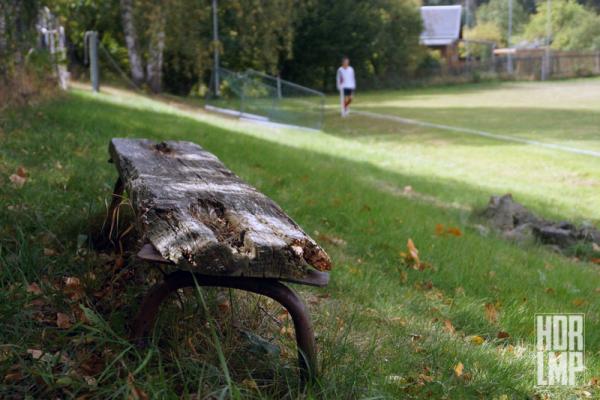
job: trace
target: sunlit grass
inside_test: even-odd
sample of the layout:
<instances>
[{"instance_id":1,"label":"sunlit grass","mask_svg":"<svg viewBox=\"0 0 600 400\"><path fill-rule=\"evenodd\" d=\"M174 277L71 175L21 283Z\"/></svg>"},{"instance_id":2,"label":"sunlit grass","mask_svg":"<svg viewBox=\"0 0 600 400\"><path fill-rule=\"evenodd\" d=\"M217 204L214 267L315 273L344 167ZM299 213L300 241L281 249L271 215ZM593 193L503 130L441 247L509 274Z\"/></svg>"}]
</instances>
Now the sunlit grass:
<instances>
[{"instance_id":1,"label":"sunlit grass","mask_svg":"<svg viewBox=\"0 0 600 400\"><path fill-rule=\"evenodd\" d=\"M65 330L35 318L28 304L34 297L24 289L31 282L40 282L52 310L69 311L69 303L52 283L66 276L83 276L90 271L106 275L106 260L91 250L84 256L77 248L78 235L86 234L102 214L116 174L113 166L106 163L108 139L121 136L192 140L218 155L231 169L277 201L302 226L329 250L335 264L330 287L323 289L300 289L309 301L319 340L321 371L320 385L310 389L314 398L459 398L530 397L539 392L534 386L533 325L535 312L586 312L587 363L592 377L600 374L600 362L595 352L600 344L598 288L599 269L593 265L571 260L534 245L514 245L492 235L480 236L472 210L484 204L492 193L512 191L517 199L544 214L579 219L598 219L598 191L581 189L568 179L555 181L562 173L599 179L596 160L465 136L452 136L371 122L356 117L340 120L331 111L324 133L279 130L199 112L192 106L172 105L123 92L93 95L80 91L47 105L3 116L0 155L0 217L3 223L0 229L0 334L2 361L0 374L6 376L16 364L22 372L22 380L3 380L0 393L26 393L45 398L89 393L94 398L123 397L136 386L153 397L173 397L188 393L212 394L240 392L240 396L262 398L296 397L299 388L288 368L294 357L275 362L273 375L266 381L235 360L230 360L234 389L226 382L224 370L217 360L205 314L178 325L178 316L192 316L171 305L160 321L155 343L147 350L139 350L128 343L126 325L148 283L138 279L148 267L128 257L123 271L139 272L126 283L128 303L111 309L96 301L91 289L80 302L92 312L91 321ZM81 362L80 352L91 349L104 356L101 370L90 374L98 381L95 387L65 363L45 364L26 354L29 348L65 352L73 362ZM412 238L429 268L421 271L407 267L402 260L408 238ZM20 165L28 169L29 180L17 190L7 179ZM459 228L463 236L435 235L436 223ZM463 362L465 375L457 377L453 368ZM491 303L497 312L497 321L485 312ZM250 377L260 385L257 391L247 384ZM414 196L404 196L404 186L411 186ZM497 339L500 331L509 333L509 339ZM191 349L188 340L201 345Z\"/></svg>"}]
</instances>

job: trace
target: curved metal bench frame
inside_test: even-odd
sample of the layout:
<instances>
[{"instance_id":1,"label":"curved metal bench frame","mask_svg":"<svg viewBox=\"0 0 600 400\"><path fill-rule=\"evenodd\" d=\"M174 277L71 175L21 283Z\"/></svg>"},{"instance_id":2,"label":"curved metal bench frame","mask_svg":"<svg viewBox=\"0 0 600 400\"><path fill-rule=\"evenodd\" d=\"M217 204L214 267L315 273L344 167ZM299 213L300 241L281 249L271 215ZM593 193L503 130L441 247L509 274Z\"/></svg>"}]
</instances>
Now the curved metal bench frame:
<instances>
[{"instance_id":1,"label":"curved metal bench frame","mask_svg":"<svg viewBox=\"0 0 600 400\"><path fill-rule=\"evenodd\" d=\"M170 294L182 288L199 286L233 288L254 293L268 297L278 302L288 311L292 318L295 330L301 381L305 383L314 379L317 373L317 354L316 343L308 309L297 294L277 279L234 276L226 276L208 275L181 270L177 270L165 276L164 281L153 286L145 297L133 323L132 338L140 345L144 345L152 330L157 318L161 304L165 301ZM164 259L150 244L145 244L137 255L141 259L148 262L174 265L169 261ZM312 271L303 281L291 281L297 283L314 286L326 286L330 276L327 272ZM121 201L124 190L124 185L120 177L115 185L109 210L108 217L112 218Z\"/></svg>"}]
</instances>

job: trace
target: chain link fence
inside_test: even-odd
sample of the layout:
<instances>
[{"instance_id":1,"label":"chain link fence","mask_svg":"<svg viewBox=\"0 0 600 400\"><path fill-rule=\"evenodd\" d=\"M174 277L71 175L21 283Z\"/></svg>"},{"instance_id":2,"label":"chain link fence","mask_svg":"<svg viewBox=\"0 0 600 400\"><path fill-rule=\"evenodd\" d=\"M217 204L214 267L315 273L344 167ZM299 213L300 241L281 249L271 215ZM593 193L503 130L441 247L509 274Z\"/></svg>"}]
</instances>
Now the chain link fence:
<instances>
[{"instance_id":1,"label":"chain link fence","mask_svg":"<svg viewBox=\"0 0 600 400\"><path fill-rule=\"evenodd\" d=\"M323 125L325 97L323 93L297 84L250 69L242 73L235 72L219 67L218 74L218 87L215 91L215 77L211 78L212 87L207 96L206 101L207 108L227 114L268 122L304 127L319 130Z\"/></svg>"}]
</instances>

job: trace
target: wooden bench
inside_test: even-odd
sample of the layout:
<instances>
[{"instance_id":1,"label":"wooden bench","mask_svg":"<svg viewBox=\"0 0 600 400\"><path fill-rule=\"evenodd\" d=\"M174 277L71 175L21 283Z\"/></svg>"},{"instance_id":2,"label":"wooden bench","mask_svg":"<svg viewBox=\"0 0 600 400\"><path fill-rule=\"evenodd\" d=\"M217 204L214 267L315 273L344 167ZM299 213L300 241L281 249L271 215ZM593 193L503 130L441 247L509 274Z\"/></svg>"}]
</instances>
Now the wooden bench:
<instances>
[{"instance_id":1,"label":"wooden bench","mask_svg":"<svg viewBox=\"0 0 600 400\"><path fill-rule=\"evenodd\" d=\"M137 339L147 338L153 326L160 306L169 294L180 288L198 285L224 287L244 290L270 297L285 307L292 317L295 329L302 379L308 379L316 374L316 348L313 330L307 309L295 292L284 285L282 281L317 286L327 286L331 264L330 258L276 203L229 171L218 158L192 142L170 141L159 143L143 139L112 139L109 148L111 160L116 166L119 174L109 212L109 218L113 219L122 200L123 191L127 190L134 211L136 223L142 241L138 257L148 262L168 265L170 273L146 295L133 325L133 337Z\"/></svg>"}]
</instances>

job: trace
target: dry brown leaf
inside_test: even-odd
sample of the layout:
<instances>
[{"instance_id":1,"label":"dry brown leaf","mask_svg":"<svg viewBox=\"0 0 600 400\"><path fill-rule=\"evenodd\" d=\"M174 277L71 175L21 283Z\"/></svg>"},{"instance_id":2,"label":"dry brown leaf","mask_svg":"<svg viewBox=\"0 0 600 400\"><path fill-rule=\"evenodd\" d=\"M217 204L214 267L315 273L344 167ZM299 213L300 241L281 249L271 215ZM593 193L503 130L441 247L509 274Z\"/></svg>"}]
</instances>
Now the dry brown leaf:
<instances>
[{"instance_id":1,"label":"dry brown leaf","mask_svg":"<svg viewBox=\"0 0 600 400\"><path fill-rule=\"evenodd\" d=\"M447 233L453 236L458 237L462 236L462 232L459 228L455 227L448 227L447 229Z\"/></svg>"},{"instance_id":2,"label":"dry brown leaf","mask_svg":"<svg viewBox=\"0 0 600 400\"><path fill-rule=\"evenodd\" d=\"M27 178L22 177L16 174L12 174L9 178L10 182L17 188L22 188L26 182L27 180Z\"/></svg>"},{"instance_id":3,"label":"dry brown leaf","mask_svg":"<svg viewBox=\"0 0 600 400\"><path fill-rule=\"evenodd\" d=\"M64 280L64 284L63 293L73 301L77 301L82 299L86 295L80 279L77 277L66 277Z\"/></svg>"},{"instance_id":4,"label":"dry brown leaf","mask_svg":"<svg viewBox=\"0 0 600 400\"><path fill-rule=\"evenodd\" d=\"M588 302L586 299L580 298L575 298L572 302L572 304L576 306L576 307L580 307L588 304Z\"/></svg>"},{"instance_id":5,"label":"dry brown leaf","mask_svg":"<svg viewBox=\"0 0 600 400\"><path fill-rule=\"evenodd\" d=\"M40 295L42 294L42 290L41 289L37 283L34 282L30 284L27 287L26 291L35 295Z\"/></svg>"},{"instance_id":6,"label":"dry brown leaf","mask_svg":"<svg viewBox=\"0 0 600 400\"><path fill-rule=\"evenodd\" d=\"M44 247L43 252L44 256L54 256L58 253L53 249Z\"/></svg>"},{"instance_id":7,"label":"dry brown leaf","mask_svg":"<svg viewBox=\"0 0 600 400\"><path fill-rule=\"evenodd\" d=\"M492 323L496 323L497 321L498 316L498 312L494 304L492 303L487 303L485 306L485 314L488 321Z\"/></svg>"},{"instance_id":8,"label":"dry brown leaf","mask_svg":"<svg viewBox=\"0 0 600 400\"><path fill-rule=\"evenodd\" d=\"M445 232L446 227L442 224L436 224L435 228L435 232L436 236L442 236Z\"/></svg>"},{"instance_id":9,"label":"dry brown leaf","mask_svg":"<svg viewBox=\"0 0 600 400\"><path fill-rule=\"evenodd\" d=\"M25 167L21 166L19 166L16 171L16 175L17 175L23 178L27 178L28 176L28 172Z\"/></svg>"},{"instance_id":10,"label":"dry brown leaf","mask_svg":"<svg viewBox=\"0 0 600 400\"><path fill-rule=\"evenodd\" d=\"M454 366L454 370L455 376L460 377L463 375L464 370L464 366L462 362L460 362Z\"/></svg>"},{"instance_id":11,"label":"dry brown leaf","mask_svg":"<svg viewBox=\"0 0 600 400\"><path fill-rule=\"evenodd\" d=\"M36 360L40 359L43 355L45 353L41 350L37 349L27 349L27 353L32 356L33 359Z\"/></svg>"},{"instance_id":12,"label":"dry brown leaf","mask_svg":"<svg viewBox=\"0 0 600 400\"><path fill-rule=\"evenodd\" d=\"M248 389L257 391L258 390L258 386L255 380L250 378L247 378L242 381L242 386L246 387Z\"/></svg>"},{"instance_id":13,"label":"dry brown leaf","mask_svg":"<svg viewBox=\"0 0 600 400\"><path fill-rule=\"evenodd\" d=\"M420 264L419 254L418 250L414 244L413 240L409 238L407 242L408 258L410 258L416 265Z\"/></svg>"},{"instance_id":14,"label":"dry brown leaf","mask_svg":"<svg viewBox=\"0 0 600 400\"><path fill-rule=\"evenodd\" d=\"M72 325L69 316L63 313L57 313L56 316L56 326L62 329L69 329Z\"/></svg>"},{"instance_id":15,"label":"dry brown leaf","mask_svg":"<svg viewBox=\"0 0 600 400\"><path fill-rule=\"evenodd\" d=\"M13 384L23 379L22 373L19 364L14 364L16 365L11 366L9 370L5 375L4 378L4 382L8 384Z\"/></svg>"},{"instance_id":16,"label":"dry brown leaf","mask_svg":"<svg viewBox=\"0 0 600 400\"><path fill-rule=\"evenodd\" d=\"M456 332L455 328L450 320L446 319L444 322L444 330L449 333L452 334L453 334Z\"/></svg>"},{"instance_id":17,"label":"dry brown leaf","mask_svg":"<svg viewBox=\"0 0 600 400\"><path fill-rule=\"evenodd\" d=\"M596 264L600 264L600 258L594 258L590 259L591 262Z\"/></svg>"},{"instance_id":18,"label":"dry brown leaf","mask_svg":"<svg viewBox=\"0 0 600 400\"><path fill-rule=\"evenodd\" d=\"M503 331L499 331L497 334L497 338L500 339L506 339L510 337L510 334L507 332Z\"/></svg>"},{"instance_id":19,"label":"dry brown leaf","mask_svg":"<svg viewBox=\"0 0 600 400\"><path fill-rule=\"evenodd\" d=\"M115 261L115 267L119 269L123 268L125 266L125 262L124 258L119 256Z\"/></svg>"}]
</instances>

